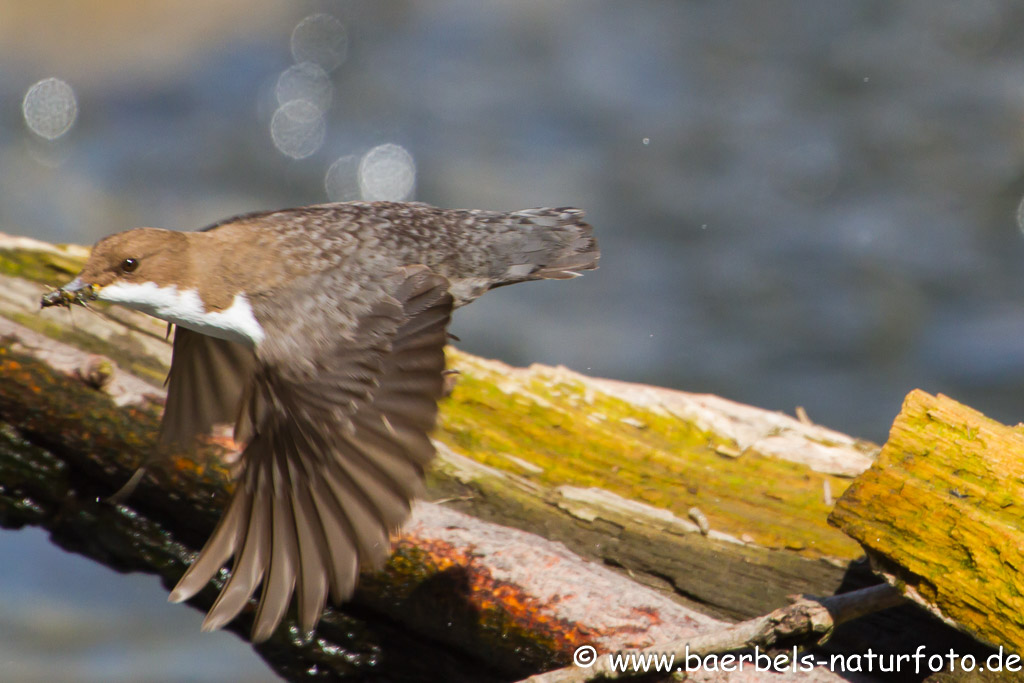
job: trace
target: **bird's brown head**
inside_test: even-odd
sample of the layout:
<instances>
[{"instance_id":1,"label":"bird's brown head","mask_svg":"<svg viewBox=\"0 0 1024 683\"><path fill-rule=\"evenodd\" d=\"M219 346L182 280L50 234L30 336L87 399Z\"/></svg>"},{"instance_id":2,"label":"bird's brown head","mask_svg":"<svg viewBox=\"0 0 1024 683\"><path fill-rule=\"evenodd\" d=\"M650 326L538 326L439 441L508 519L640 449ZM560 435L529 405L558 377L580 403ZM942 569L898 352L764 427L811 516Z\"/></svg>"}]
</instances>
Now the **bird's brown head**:
<instances>
[{"instance_id":1,"label":"bird's brown head","mask_svg":"<svg viewBox=\"0 0 1024 683\"><path fill-rule=\"evenodd\" d=\"M42 306L69 305L101 297L104 288L119 283L139 284L149 282L157 282L163 285L184 284L190 276L185 255L188 244L186 233L154 228L138 228L109 236L99 241L94 247L90 257L80 274L69 284L42 297Z\"/></svg>"}]
</instances>

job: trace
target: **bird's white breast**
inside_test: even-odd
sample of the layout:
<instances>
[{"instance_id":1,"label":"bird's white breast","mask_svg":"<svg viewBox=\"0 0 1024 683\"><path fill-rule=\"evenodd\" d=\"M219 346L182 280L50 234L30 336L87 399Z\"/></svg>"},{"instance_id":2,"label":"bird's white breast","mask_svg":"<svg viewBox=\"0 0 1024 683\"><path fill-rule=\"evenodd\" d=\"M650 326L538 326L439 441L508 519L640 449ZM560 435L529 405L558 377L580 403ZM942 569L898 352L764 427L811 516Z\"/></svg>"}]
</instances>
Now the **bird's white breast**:
<instances>
[{"instance_id":1,"label":"bird's white breast","mask_svg":"<svg viewBox=\"0 0 1024 683\"><path fill-rule=\"evenodd\" d=\"M127 283L119 282L103 287L98 293L98 298L129 307L200 333L253 346L259 344L265 336L263 328L255 318L252 308L244 294L237 294L230 307L221 311L208 311L196 290L192 289L179 290L177 286L161 287L152 282L140 283Z\"/></svg>"}]
</instances>

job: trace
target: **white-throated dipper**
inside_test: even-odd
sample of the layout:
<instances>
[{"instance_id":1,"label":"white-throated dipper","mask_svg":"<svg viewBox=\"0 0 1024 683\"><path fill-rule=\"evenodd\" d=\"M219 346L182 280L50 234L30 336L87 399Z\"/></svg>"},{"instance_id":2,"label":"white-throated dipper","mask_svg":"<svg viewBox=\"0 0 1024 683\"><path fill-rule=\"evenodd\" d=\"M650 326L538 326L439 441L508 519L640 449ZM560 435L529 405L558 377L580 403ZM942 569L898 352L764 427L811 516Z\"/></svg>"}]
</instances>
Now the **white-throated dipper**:
<instances>
[{"instance_id":1,"label":"white-throated dipper","mask_svg":"<svg viewBox=\"0 0 1024 683\"><path fill-rule=\"evenodd\" d=\"M313 632L329 595L338 603L352 595L360 567L380 567L391 552L389 536L407 517L434 451L430 438L443 385L444 350L451 311L495 287L529 280L570 278L597 266L599 249L581 210L565 208L500 212L440 209L421 203L352 202L249 214L232 218L193 233L142 227L106 237L96 244L82 272L68 285L43 297L42 306L68 305L94 299L116 302L176 325L160 439L163 446L183 445L221 423L235 424L235 440L243 445L238 485L208 542L171 593L172 602L195 596L233 555L233 570L202 626L210 631L235 618L262 582L262 593L252 632L253 642L269 638L297 592L300 628Z\"/></svg>"}]
</instances>

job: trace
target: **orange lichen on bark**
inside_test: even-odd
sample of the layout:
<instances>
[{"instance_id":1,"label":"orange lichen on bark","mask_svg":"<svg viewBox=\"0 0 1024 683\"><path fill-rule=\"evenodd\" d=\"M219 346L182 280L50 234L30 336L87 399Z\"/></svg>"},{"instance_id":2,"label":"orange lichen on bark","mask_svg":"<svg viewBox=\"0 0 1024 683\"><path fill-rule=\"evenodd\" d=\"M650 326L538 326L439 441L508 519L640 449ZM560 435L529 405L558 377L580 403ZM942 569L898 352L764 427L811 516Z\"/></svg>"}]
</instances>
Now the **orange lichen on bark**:
<instances>
[{"instance_id":1,"label":"orange lichen on bark","mask_svg":"<svg viewBox=\"0 0 1024 683\"><path fill-rule=\"evenodd\" d=\"M418 585L432 575L457 571L465 581L466 589L461 597L476 609L479 625L501 637L518 636L536 642L554 654L569 655L577 646L591 641L595 635L593 629L552 614L554 605L531 595L521 587L496 578L487 566L479 561L470 549L456 546L443 540L417 538L402 533L395 542L395 554L385 571L405 574Z\"/></svg>"}]
</instances>

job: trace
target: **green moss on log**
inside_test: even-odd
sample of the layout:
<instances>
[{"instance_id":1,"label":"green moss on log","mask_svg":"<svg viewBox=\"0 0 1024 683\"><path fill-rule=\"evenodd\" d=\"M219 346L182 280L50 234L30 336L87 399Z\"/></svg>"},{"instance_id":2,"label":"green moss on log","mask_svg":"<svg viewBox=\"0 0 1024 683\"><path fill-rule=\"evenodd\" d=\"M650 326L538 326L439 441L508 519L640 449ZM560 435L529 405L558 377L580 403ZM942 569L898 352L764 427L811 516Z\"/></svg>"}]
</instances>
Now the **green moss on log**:
<instances>
[{"instance_id":1,"label":"green moss on log","mask_svg":"<svg viewBox=\"0 0 1024 683\"><path fill-rule=\"evenodd\" d=\"M64 255L42 250L8 249L0 249L0 273L25 279L53 287L58 287L65 284L79 272L84 264L84 260L70 255Z\"/></svg>"},{"instance_id":2,"label":"green moss on log","mask_svg":"<svg viewBox=\"0 0 1024 683\"><path fill-rule=\"evenodd\" d=\"M603 488L627 499L670 510L684 520L690 508L697 507L709 518L712 528L739 537L747 536L762 547L791 549L808 557L856 558L861 548L826 524L830 508L823 493L826 480L834 496L843 493L850 480L813 471L806 466L747 451L740 457L723 457L718 450L735 450L734 443L681 419L642 408L577 383L534 378L522 391L502 392L500 380L469 356L450 350L450 366L461 371L453 395L442 404L437 438L456 451L477 461L548 487L566 485Z\"/></svg>"}]
</instances>

